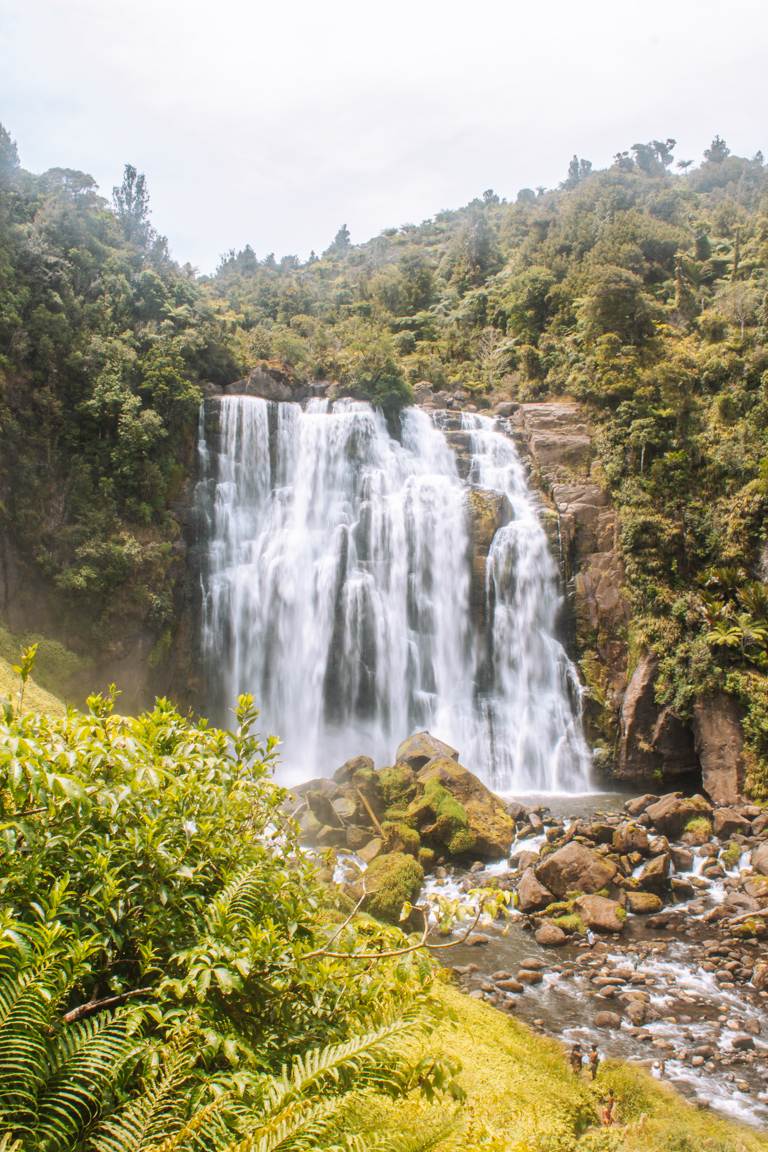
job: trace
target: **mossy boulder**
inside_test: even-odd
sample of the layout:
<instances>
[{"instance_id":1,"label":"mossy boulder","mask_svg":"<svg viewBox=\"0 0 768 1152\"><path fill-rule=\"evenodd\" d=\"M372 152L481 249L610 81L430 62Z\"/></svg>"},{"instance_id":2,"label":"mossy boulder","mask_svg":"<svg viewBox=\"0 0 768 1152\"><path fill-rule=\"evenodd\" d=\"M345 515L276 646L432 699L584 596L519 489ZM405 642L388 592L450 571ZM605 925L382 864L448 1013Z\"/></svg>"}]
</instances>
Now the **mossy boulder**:
<instances>
[{"instance_id":1,"label":"mossy boulder","mask_svg":"<svg viewBox=\"0 0 768 1152\"><path fill-rule=\"evenodd\" d=\"M364 906L366 912L378 919L398 924L403 904L415 901L419 894L424 880L424 871L420 863L411 856L400 852L378 855L372 862L365 873L366 896Z\"/></svg>"},{"instance_id":2,"label":"mossy boulder","mask_svg":"<svg viewBox=\"0 0 768 1152\"><path fill-rule=\"evenodd\" d=\"M394 808L404 810L410 802L416 791L415 772L406 764L397 764L390 767L384 767L378 773L378 789L385 811Z\"/></svg>"},{"instance_id":3,"label":"mossy boulder","mask_svg":"<svg viewBox=\"0 0 768 1152\"><path fill-rule=\"evenodd\" d=\"M417 858L421 844L418 831L403 822L385 821L382 825L382 830L384 834L384 853L404 853Z\"/></svg>"},{"instance_id":4,"label":"mossy boulder","mask_svg":"<svg viewBox=\"0 0 768 1152\"><path fill-rule=\"evenodd\" d=\"M615 878L617 871L616 864L587 846L576 841L572 841L543 858L535 869L535 878L557 897L565 897L571 892L596 893L608 887Z\"/></svg>"},{"instance_id":5,"label":"mossy boulder","mask_svg":"<svg viewBox=\"0 0 768 1152\"><path fill-rule=\"evenodd\" d=\"M408 821L421 829L423 840L447 848L450 853L462 856L470 852L478 859L494 860L507 856L515 835L515 825L502 802L475 775L449 757L436 757L417 772L417 783L423 791L409 806Z\"/></svg>"},{"instance_id":6,"label":"mossy boulder","mask_svg":"<svg viewBox=\"0 0 768 1152\"><path fill-rule=\"evenodd\" d=\"M651 822L660 833L675 839L679 838L690 821L699 817L710 818L712 811L712 806L703 796L684 797L681 793L669 793L659 798L659 800L647 807L646 812Z\"/></svg>"}]
</instances>

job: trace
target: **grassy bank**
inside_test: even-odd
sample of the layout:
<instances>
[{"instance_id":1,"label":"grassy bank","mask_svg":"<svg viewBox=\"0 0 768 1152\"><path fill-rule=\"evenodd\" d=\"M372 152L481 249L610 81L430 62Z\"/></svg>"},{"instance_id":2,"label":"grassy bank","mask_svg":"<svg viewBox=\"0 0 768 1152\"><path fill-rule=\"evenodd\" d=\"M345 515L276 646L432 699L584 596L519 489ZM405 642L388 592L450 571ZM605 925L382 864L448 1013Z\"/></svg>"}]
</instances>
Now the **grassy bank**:
<instances>
[{"instance_id":1,"label":"grassy bank","mask_svg":"<svg viewBox=\"0 0 768 1152\"><path fill-rule=\"evenodd\" d=\"M438 991L446 1013L446 1022L434 1032L430 1047L435 1054L457 1056L464 1066L459 1080L467 1094L462 1121L455 1133L435 1146L442 1152L469 1152L486 1148L495 1152L661 1152L756 1152L768 1149L768 1137L694 1106L637 1066L606 1061L595 1084L572 1075L563 1046L537 1035L514 1019L447 986ZM404 1112L402 1104L384 1107L378 1123L416 1132L427 1120L427 1109L413 1104L413 1113ZM618 1124L612 1129L600 1127L598 1112L600 1100L612 1089L618 1101Z\"/></svg>"}]
</instances>

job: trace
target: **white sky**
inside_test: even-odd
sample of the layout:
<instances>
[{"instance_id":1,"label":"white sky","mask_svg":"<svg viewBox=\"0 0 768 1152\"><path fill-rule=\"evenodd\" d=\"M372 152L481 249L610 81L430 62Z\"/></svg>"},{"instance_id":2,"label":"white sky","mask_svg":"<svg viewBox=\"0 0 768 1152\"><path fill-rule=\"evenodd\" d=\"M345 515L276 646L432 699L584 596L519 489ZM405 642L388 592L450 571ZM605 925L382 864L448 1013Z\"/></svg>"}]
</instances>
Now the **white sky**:
<instances>
[{"instance_id":1,"label":"white sky","mask_svg":"<svg viewBox=\"0 0 768 1152\"><path fill-rule=\"evenodd\" d=\"M388 226L420 221L443 208L457 207L489 187L511 199L520 187L558 184L574 151L600 165L638 140L672 136L678 139L677 157L698 159L716 131L741 155L768 149L768 1L762 0L464 0L314 0L0 0L0 119L17 140L23 165L34 172L61 165L90 172L108 197L127 160L147 174L155 227L168 236L175 257L210 272L223 250L250 242L258 255L320 252L344 221L358 242Z\"/></svg>"}]
</instances>

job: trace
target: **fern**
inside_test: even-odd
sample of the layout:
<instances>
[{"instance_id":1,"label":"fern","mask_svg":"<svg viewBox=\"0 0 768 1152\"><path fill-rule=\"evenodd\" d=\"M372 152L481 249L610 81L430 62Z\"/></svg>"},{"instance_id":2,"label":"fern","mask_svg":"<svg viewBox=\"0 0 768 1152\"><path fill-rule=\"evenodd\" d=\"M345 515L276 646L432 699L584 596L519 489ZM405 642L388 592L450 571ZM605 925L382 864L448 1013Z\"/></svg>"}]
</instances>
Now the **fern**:
<instances>
[{"instance_id":1,"label":"fern","mask_svg":"<svg viewBox=\"0 0 768 1152\"><path fill-rule=\"evenodd\" d=\"M195 1061L197 1037L192 1026L187 1025L160 1052L159 1071L143 1090L100 1126L89 1146L95 1152L143 1152L151 1148L160 1147L183 1128L187 1107L182 1092L189 1082Z\"/></svg>"},{"instance_id":2,"label":"fern","mask_svg":"<svg viewBox=\"0 0 768 1152\"><path fill-rule=\"evenodd\" d=\"M52 1073L38 1099L35 1133L42 1146L52 1151L64 1148L94 1121L99 1114L123 1066L138 1049L138 1045L128 1034L124 1018L103 1014L68 1027L60 1036L51 1057Z\"/></svg>"}]
</instances>

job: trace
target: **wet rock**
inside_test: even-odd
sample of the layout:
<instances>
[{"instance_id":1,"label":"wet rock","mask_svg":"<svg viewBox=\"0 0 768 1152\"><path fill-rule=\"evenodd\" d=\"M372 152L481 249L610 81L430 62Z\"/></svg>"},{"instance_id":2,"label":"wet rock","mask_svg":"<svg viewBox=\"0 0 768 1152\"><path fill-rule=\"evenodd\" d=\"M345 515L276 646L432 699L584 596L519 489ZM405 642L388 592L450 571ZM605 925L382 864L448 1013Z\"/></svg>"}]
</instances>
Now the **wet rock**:
<instances>
[{"instance_id":1,"label":"wet rock","mask_svg":"<svg viewBox=\"0 0 768 1152\"><path fill-rule=\"evenodd\" d=\"M627 890L626 895L627 906L630 912L637 915L643 915L656 913L662 910L663 903L660 897L656 893Z\"/></svg>"},{"instance_id":2,"label":"wet rock","mask_svg":"<svg viewBox=\"0 0 768 1152\"><path fill-rule=\"evenodd\" d=\"M613 1029L620 1028L621 1024L621 1016L615 1012L604 1010L599 1012L595 1015L594 1022L596 1027L602 1028Z\"/></svg>"},{"instance_id":3,"label":"wet rock","mask_svg":"<svg viewBox=\"0 0 768 1152\"><path fill-rule=\"evenodd\" d=\"M346 837L346 847L353 852L357 852L368 844L370 837L370 829L353 826L347 827L345 835Z\"/></svg>"},{"instance_id":4,"label":"wet rock","mask_svg":"<svg viewBox=\"0 0 768 1152\"><path fill-rule=\"evenodd\" d=\"M690 821L698 817L710 817L712 810L711 804L702 796L685 797L680 793L669 793L647 808L647 814L658 831L673 838L679 838Z\"/></svg>"},{"instance_id":5,"label":"wet rock","mask_svg":"<svg viewBox=\"0 0 768 1152\"><path fill-rule=\"evenodd\" d=\"M552 922L545 920L537 929L534 935L536 942L543 947L560 947L567 943L568 938L565 932L558 926Z\"/></svg>"},{"instance_id":6,"label":"wet rock","mask_svg":"<svg viewBox=\"0 0 768 1152\"><path fill-rule=\"evenodd\" d=\"M650 1014L649 1008L647 1004L640 1000L634 1000L627 1004L625 1011L627 1017L634 1026L641 1026L648 1021Z\"/></svg>"},{"instance_id":7,"label":"wet rock","mask_svg":"<svg viewBox=\"0 0 768 1152\"><path fill-rule=\"evenodd\" d=\"M756 964L752 976L752 982L755 988L761 991L768 990L768 962L761 962Z\"/></svg>"},{"instance_id":8,"label":"wet rock","mask_svg":"<svg viewBox=\"0 0 768 1152\"><path fill-rule=\"evenodd\" d=\"M331 805L336 816L339 822L344 825L348 822L353 820L357 812L358 805L354 797L346 795L342 795L331 800Z\"/></svg>"},{"instance_id":9,"label":"wet rock","mask_svg":"<svg viewBox=\"0 0 768 1152\"><path fill-rule=\"evenodd\" d=\"M524 984L517 980L511 977L510 977L500 981L496 981L496 986L501 990L508 993L519 994L524 992L525 988Z\"/></svg>"},{"instance_id":10,"label":"wet rock","mask_svg":"<svg viewBox=\"0 0 768 1152\"><path fill-rule=\"evenodd\" d=\"M730 808L719 808L714 811L713 822L713 830L715 835L721 839L727 840L735 834L750 835L752 830L751 822Z\"/></svg>"},{"instance_id":11,"label":"wet rock","mask_svg":"<svg viewBox=\"0 0 768 1152\"><path fill-rule=\"evenodd\" d=\"M527 806L515 800L507 801L506 808L509 815L517 822L527 820L530 810Z\"/></svg>"},{"instance_id":12,"label":"wet rock","mask_svg":"<svg viewBox=\"0 0 768 1152\"><path fill-rule=\"evenodd\" d=\"M547 963L538 957L531 957L520 961L519 966L520 968L534 971L544 971L547 967Z\"/></svg>"},{"instance_id":13,"label":"wet rock","mask_svg":"<svg viewBox=\"0 0 768 1152\"><path fill-rule=\"evenodd\" d=\"M746 1033L742 1033L733 1036L731 1042L731 1047L736 1051L749 1051L755 1048L754 1037Z\"/></svg>"},{"instance_id":14,"label":"wet rock","mask_svg":"<svg viewBox=\"0 0 768 1152\"><path fill-rule=\"evenodd\" d=\"M585 893L594 893L611 884L617 872L617 865L581 843L573 841L545 857L535 868L535 877L558 897L563 897L569 892L577 891Z\"/></svg>"},{"instance_id":15,"label":"wet rock","mask_svg":"<svg viewBox=\"0 0 768 1152\"><path fill-rule=\"evenodd\" d=\"M602 933L619 933L623 931L626 914L618 901L596 895L585 895L578 898L575 902L584 923L587 927Z\"/></svg>"},{"instance_id":16,"label":"wet rock","mask_svg":"<svg viewBox=\"0 0 768 1152\"><path fill-rule=\"evenodd\" d=\"M396 762L405 764L417 771L423 767L431 760L438 758L447 758L454 761L458 761L459 753L448 745L434 737L427 731L421 731L404 740L398 747L396 755Z\"/></svg>"},{"instance_id":17,"label":"wet rock","mask_svg":"<svg viewBox=\"0 0 768 1152\"><path fill-rule=\"evenodd\" d=\"M521 969L517 974L518 981L526 985L533 985L540 984L543 980L543 975L540 971L536 971L527 969Z\"/></svg>"},{"instance_id":18,"label":"wet rock","mask_svg":"<svg viewBox=\"0 0 768 1152\"><path fill-rule=\"evenodd\" d=\"M545 908L555 900L551 891L536 878L533 868L529 867L524 872L520 880L517 890L518 901L517 905L520 911L527 913Z\"/></svg>"},{"instance_id":19,"label":"wet rock","mask_svg":"<svg viewBox=\"0 0 768 1152\"><path fill-rule=\"evenodd\" d=\"M761 901L768 899L768 876L748 876L743 881L742 886L745 893L756 900Z\"/></svg>"},{"instance_id":20,"label":"wet rock","mask_svg":"<svg viewBox=\"0 0 768 1152\"><path fill-rule=\"evenodd\" d=\"M679 872L686 872L691 871L693 867L694 857L692 850L679 846L670 846L670 854L674 868Z\"/></svg>"}]
</instances>

